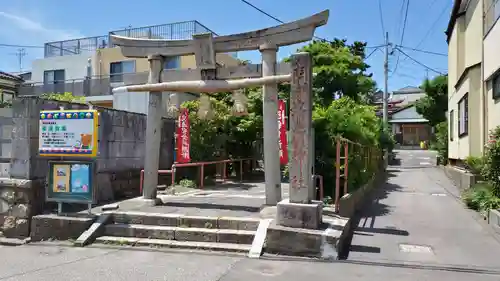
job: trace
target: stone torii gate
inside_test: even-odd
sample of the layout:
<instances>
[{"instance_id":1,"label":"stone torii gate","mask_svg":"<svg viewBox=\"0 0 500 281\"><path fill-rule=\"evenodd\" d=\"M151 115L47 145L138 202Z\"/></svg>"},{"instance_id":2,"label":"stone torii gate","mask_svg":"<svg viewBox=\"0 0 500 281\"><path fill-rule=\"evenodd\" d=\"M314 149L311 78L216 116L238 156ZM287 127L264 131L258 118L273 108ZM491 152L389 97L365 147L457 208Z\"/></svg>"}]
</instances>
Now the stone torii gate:
<instances>
[{"instance_id":1,"label":"stone torii gate","mask_svg":"<svg viewBox=\"0 0 500 281\"><path fill-rule=\"evenodd\" d=\"M263 89L264 139L264 158L266 190L266 205L276 205L281 199L281 181L279 157L277 116L278 108L277 84L292 81L290 124L293 151L290 164L290 202L282 202L277 205L286 207L281 218L284 225L301 227L290 212L296 209L297 204L309 206L305 209L317 212L319 204L312 204L314 188L311 184L311 171L312 165L310 157L310 138L312 122L312 106L311 102L312 88L312 65L309 53L301 53L292 55L291 63L277 63L276 55L279 47L312 40L316 28L326 24L330 12L326 10L307 18L265 29L225 36L213 37L211 33L193 35L193 40L140 39L111 35L112 44L120 46L123 56L131 58L149 58L150 70L147 84L126 86L115 88L112 92L149 92L146 139L145 172L143 194L144 199L156 203L156 194L158 174L162 110L162 91L183 92L215 93L262 85ZM231 67L219 67L216 63L216 53L243 51L258 50L262 53L262 63ZM190 55L195 55L197 69L163 70L164 57Z\"/></svg>"}]
</instances>

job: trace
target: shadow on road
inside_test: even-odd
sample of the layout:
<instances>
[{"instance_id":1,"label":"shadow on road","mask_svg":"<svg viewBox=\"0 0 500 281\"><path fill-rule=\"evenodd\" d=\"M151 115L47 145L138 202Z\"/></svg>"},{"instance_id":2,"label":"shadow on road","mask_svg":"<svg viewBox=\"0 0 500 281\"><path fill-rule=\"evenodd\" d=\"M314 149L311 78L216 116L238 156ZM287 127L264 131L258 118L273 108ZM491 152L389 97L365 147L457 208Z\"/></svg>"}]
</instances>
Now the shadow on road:
<instances>
[{"instance_id":1,"label":"shadow on road","mask_svg":"<svg viewBox=\"0 0 500 281\"><path fill-rule=\"evenodd\" d=\"M374 190L367 201L365 206L361 208L361 211L354 216L353 223L356 226L353 232L350 236L348 246L340 251L339 255L340 259L347 259L349 255L349 252L357 252L380 253L381 251L380 247L375 247L364 245L351 245L352 241L353 235L368 236L372 236L379 234L405 236L411 235L408 231L395 228L375 228L374 225L377 218L383 216L390 214L392 212L391 207L380 202L384 199L387 198L390 193L401 191L402 187L396 184L385 182L382 186ZM396 176L395 171L388 171L388 178Z\"/></svg>"}]
</instances>

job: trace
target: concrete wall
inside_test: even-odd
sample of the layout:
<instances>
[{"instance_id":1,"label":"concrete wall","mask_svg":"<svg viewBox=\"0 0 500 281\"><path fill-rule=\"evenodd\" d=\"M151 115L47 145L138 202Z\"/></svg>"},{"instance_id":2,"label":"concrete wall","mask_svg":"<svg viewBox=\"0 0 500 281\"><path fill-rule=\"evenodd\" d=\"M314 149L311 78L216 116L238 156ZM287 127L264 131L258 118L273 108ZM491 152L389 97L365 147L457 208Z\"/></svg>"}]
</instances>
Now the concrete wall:
<instances>
[{"instance_id":1,"label":"concrete wall","mask_svg":"<svg viewBox=\"0 0 500 281\"><path fill-rule=\"evenodd\" d=\"M149 70L149 63L146 58L136 59L131 58L127 58L123 56L119 47L111 48L100 49L96 51L95 56L92 62L93 75L100 76L108 76L110 73L110 63L130 60L135 61L135 72L145 72Z\"/></svg>"},{"instance_id":2,"label":"concrete wall","mask_svg":"<svg viewBox=\"0 0 500 281\"><path fill-rule=\"evenodd\" d=\"M67 109L75 109L86 108L86 105L50 101L34 98L16 99L13 104L14 114L12 136L12 159L10 165L10 178L0 179L0 230L12 236L27 237L29 230L29 221L33 215L41 213L45 207L44 187L48 171L48 160L70 160L65 157L38 157L39 111L57 109L62 105ZM98 203L115 199L139 196L139 181L140 171L144 165L144 158L146 119L146 115L115 110L107 108L98 108L100 114L99 121L98 144L99 154L96 159L97 173L97 186L96 190ZM164 119L160 157L160 169L168 169L173 162L173 142L174 124L173 120Z\"/></svg>"},{"instance_id":3,"label":"concrete wall","mask_svg":"<svg viewBox=\"0 0 500 281\"><path fill-rule=\"evenodd\" d=\"M149 61L145 58L140 58L136 59L132 58L127 58L123 56L119 47L111 48L101 49L97 50L94 58L92 63L93 67L93 75L98 75L105 76L109 75L110 71L110 63L123 61L130 60L135 60L136 67L135 71L138 73L143 72L149 72ZM220 54L216 54L216 61L221 64L228 66L233 66L238 64L238 60L228 54L218 53ZM194 55L189 55L187 56L181 56L180 61L180 69L192 69L196 68L196 64Z\"/></svg>"},{"instance_id":4,"label":"concrete wall","mask_svg":"<svg viewBox=\"0 0 500 281\"><path fill-rule=\"evenodd\" d=\"M92 59L92 55L86 54L81 54L77 55L70 55L45 58L32 61L32 81L37 82L43 82L44 76L44 71L48 70L52 70L65 69L65 79L68 80L76 79L77 80L82 80L87 75L87 71L88 59Z\"/></svg>"},{"instance_id":5,"label":"concrete wall","mask_svg":"<svg viewBox=\"0 0 500 281\"><path fill-rule=\"evenodd\" d=\"M484 96L486 107L486 114L487 126L486 125L487 134L491 130L500 125L500 110L499 99L494 99L492 91L492 80L500 69L500 58L498 55L498 46L500 46L500 24L496 22L485 37L484 40L484 57L485 59L483 63L484 67L485 91L486 91Z\"/></svg>"},{"instance_id":6,"label":"concrete wall","mask_svg":"<svg viewBox=\"0 0 500 281\"><path fill-rule=\"evenodd\" d=\"M469 4L466 13L458 18L451 36L449 44L448 61L448 119L450 119L449 112L453 111L454 122L449 121L449 125L453 124L453 130L450 126L449 158L454 159L465 159L468 155L479 156L483 153L484 131L484 121L483 117L485 113L483 95L483 83L481 71L482 54L483 34L483 0L472 0ZM466 93L468 96L468 134L461 137L458 136L459 132L458 123L459 118L458 113L458 103Z\"/></svg>"},{"instance_id":7,"label":"concrete wall","mask_svg":"<svg viewBox=\"0 0 500 281\"><path fill-rule=\"evenodd\" d=\"M149 93L145 92L130 92L125 93L119 93L113 95L113 108L133 112L147 114L148 109L149 97ZM198 99L198 96L193 94L187 93L177 93L176 102L182 103L191 100ZM163 93L163 104L164 116L168 116L167 114L167 110L169 102L170 93Z\"/></svg>"},{"instance_id":8,"label":"concrete wall","mask_svg":"<svg viewBox=\"0 0 500 281\"><path fill-rule=\"evenodd\" d=\"M100 113L99 122L99 127L97 167L98 188L99 192L98 201L104 201L124 197L130 197L139 194L138 188L139 184L138 180L139 172L143 167L144 159L146 120L146 115L105 108L99 108ZM48 157L38 157L38 134L39 110L57 109L62 104L68 109L87 108L83 105L49 101L33 98L25 98L14 101L14 129L13 138L14 142L11 165L11 177L30 180L45 179L48 171ZM173 139L174 125L173 120L165 120L162 142L160 168L169 168L173 161Z\"/></svg>"},{"instance_id":9,"label":"concrete wall","mask_svg":"<svg viewBox=\"0 0 500 281\"><path fill-rule=\"evenodd\" d=\"M485 59L484 64L484 78L488 78L494 74L500 67L500 56L498 56L498 46L500 46L500 24L497 22L489 31L487 35L485 36L484 41L484 55Z\"/></svg>"}]
</instances>

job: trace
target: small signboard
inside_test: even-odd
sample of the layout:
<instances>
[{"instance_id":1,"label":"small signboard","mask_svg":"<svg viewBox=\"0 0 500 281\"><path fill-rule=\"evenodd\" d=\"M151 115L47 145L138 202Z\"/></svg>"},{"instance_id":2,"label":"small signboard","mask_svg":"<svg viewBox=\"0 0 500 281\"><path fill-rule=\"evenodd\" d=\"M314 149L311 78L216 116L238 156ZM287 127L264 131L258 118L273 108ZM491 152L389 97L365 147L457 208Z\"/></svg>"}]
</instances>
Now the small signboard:
<instances>
[{"instance_id":1,"label":"small signboard","mask_svg":"<svg viewBox=\"0 0 500 281\"><path fill-rule=\"evenodd\" d=\"M39 125L39 152L40 156L61 156L84 157L97 157L97 152L98 112L95 110L55 110L53 111L41 111Z\"/></svg>"},{"instance_id":2,"label":"small signboard","mask_svg":"<svg viewBox=\"0 0 500 281\"><path fill-rule=\"evenodd\" d=\"M49 168L48 183L46 193L46 201L65 203L85 203L90 204L94 202L94 188L93 175L94 163L89 161L49 161Z\"/></svg>"}]
</instances>

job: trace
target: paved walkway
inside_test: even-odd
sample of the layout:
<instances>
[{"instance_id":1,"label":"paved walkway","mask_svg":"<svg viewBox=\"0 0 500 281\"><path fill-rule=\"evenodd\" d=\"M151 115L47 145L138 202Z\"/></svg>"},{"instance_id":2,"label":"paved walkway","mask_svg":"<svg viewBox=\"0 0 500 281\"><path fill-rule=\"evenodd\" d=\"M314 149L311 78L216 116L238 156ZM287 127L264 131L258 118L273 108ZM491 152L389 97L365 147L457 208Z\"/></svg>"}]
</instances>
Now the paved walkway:
<instances>
[{"instance_id":1,"label":"paved walkway","mask_svg":"<svg viewBox=\"0 0 500 281\"><path fill-rule=\"evenodd\" d=\"M364 211L353 238L349 260L373 261L392 264L403 263L409 263L436 266L448 266L460 269L480 269L500 271L500 243L497 236L488 230L472 211L466 209L457 197L458 194L455 187L439 168L433 166L427 163L435 163L433 153L425 151L399 151L398 156L401 160L401 165L390 167L390 177L387 184L375 194L375 201Z\"/></svg>"},{"instance_id":2,"label":"paved walkway","mask_svg":"<svg viewBox=\"0 0 500 281\"><path fill-rule=\"evenodd\" d=\"M215 187L208 187L202 190L196 189L189 191L184 194L172 195L160 195L158 196L164 204L156 206L150 206L140 198L126 200L118 203L120 211L134 211L154 213L171 213L188 215L211 216L250 217L261 217L261 210L265 203L265 183L255 181L242 183L236 182L223 184L219 184ZM288 198L288 184L282 183L282 198ZM94 208L95 213L101 212L102 206Z\"/></svg>"}]
</instances>

